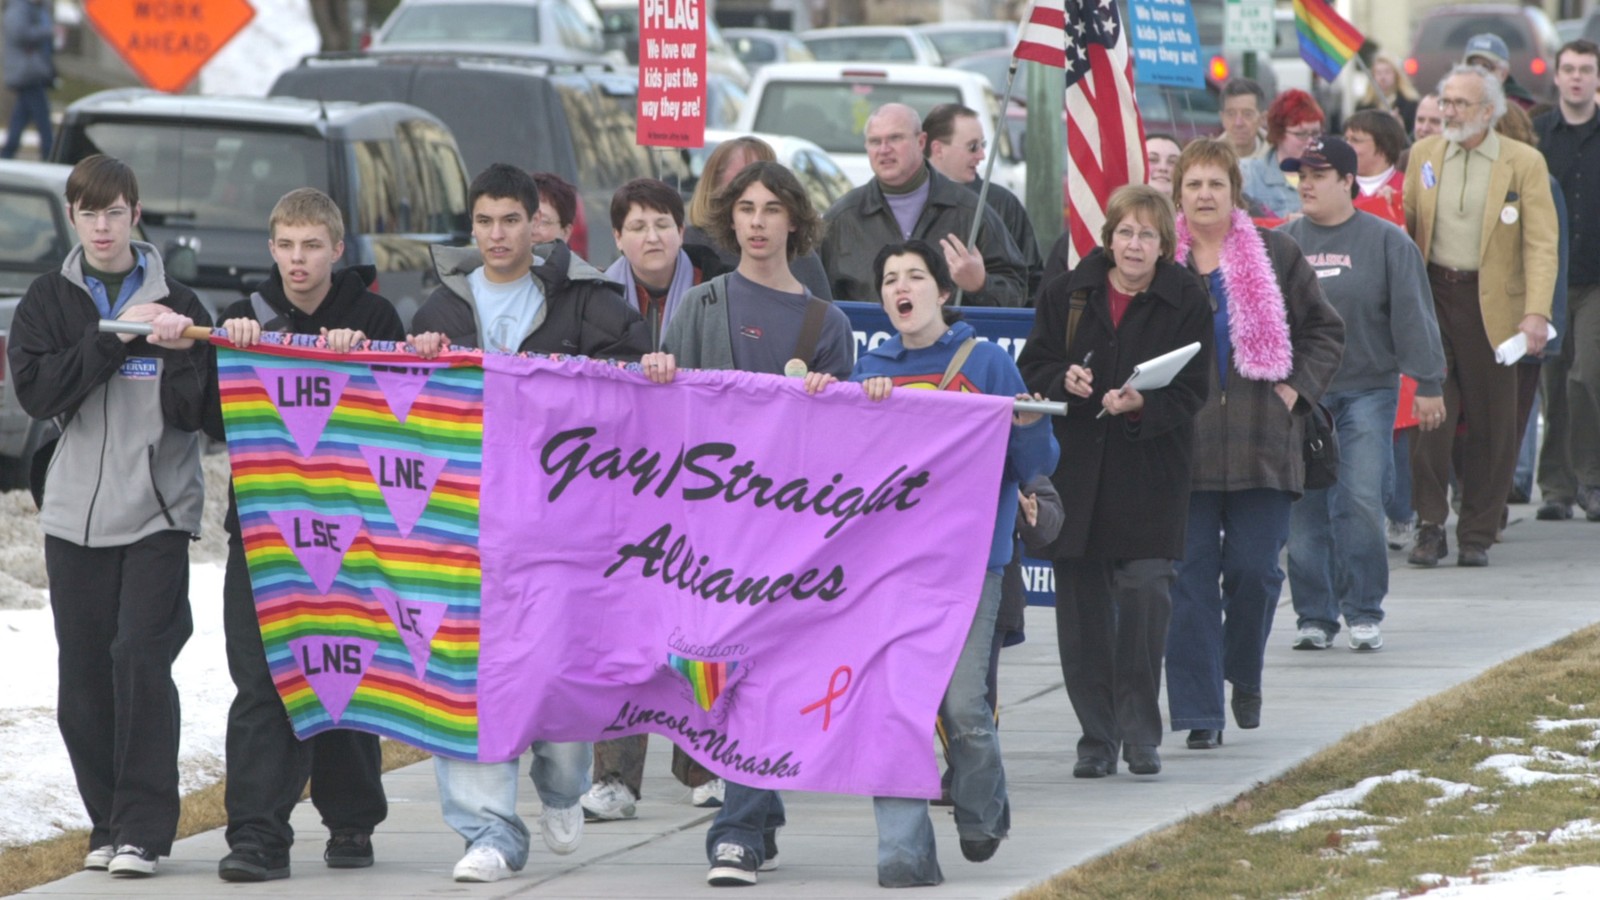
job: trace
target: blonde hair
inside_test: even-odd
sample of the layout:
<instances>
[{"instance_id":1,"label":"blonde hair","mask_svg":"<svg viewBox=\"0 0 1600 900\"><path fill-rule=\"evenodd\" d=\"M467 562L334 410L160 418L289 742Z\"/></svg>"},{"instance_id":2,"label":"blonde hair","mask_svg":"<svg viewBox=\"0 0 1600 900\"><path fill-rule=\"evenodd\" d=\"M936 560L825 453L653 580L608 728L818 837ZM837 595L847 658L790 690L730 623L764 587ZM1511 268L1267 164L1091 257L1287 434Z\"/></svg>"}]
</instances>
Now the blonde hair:
<instances>
[{"instance_id":1,"label":"blonde hair","mask_svg":"<svg viewBox=\"0 0 1600 900\"><path fill-rule=\"evenodd\" d=\"M1396 75L1396 91L1397 95L1413 102L1420 100L1420 95L1403 68L1394 57L1386 53L1379 53L1374 56L1371 68L1375 70L1379 63L1387 64ZM1367 88L1360 105L1376 107L1386 107L1387 103L1380 102L1376 76L1372 74L1368 78Z\"/></svg>"},{"instance_id":2,"label":"blonde hair","mask_svg":"<svg viewBox=\"0 0 1600 900\"><path fill-rule=\"evenodd\" d=\"M1152 186L1141 184L1128 184L1114 191L1107 204L1104 223L1101 230L1101 245L1109 251L1113 233L1131 215L1135 220L1144 219L1156 228L1161 240L1160 258L1172 261L1176 248L1175 211L1172 199Z\"/></svg>"},{"instance_id":3,"label":"blonde hair","mask_svg":"<svg viewBox=\"0 0 1600 900\"><path fill-rule=\"evenodd\" d=\"M340 244L344 235L344 226L341 212L334 201L325 193L315 188L303 187L289 192L282 197L273 208L269 217L269 238L276 238L277 227L303 225L327 227L331 244Z\"/></svg>"},{"instance_id":4,"label":"blonde hair","mask_svg":"<svg viewBox=\"0 0 1600 900\"><path fill-rule=\"evenodd\" d=\"M758 138L747 135L719 143L708 157L687 207L688 223L708 232L716 219L712 208L723 171L736 152L742 152L749 157L748 163L776 161L776 153L770 145Z\"/></svg>"}]
</instances>

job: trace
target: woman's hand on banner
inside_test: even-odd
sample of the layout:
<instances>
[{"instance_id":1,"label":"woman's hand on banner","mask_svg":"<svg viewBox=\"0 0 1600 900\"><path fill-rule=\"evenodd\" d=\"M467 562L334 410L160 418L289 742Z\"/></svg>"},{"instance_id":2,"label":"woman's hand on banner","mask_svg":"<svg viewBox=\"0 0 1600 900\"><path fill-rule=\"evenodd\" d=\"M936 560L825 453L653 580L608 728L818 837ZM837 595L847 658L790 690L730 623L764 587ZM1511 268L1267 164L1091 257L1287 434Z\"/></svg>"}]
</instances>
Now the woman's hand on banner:
<instances>
[{"instance_id":1,"label":"woman's hand on banner","mask_svg":"<svg viewBox=\"0 0 1600 900\"><path fill-rule=\"evenodd\" d=\"M880 376L867 379L861 383L868 398L874 401L882 401L889 396L893 388L893 381L887 377Z\"/></svg>"},{"instance_id":2,"label":"woman's hand on banner","mask_svg":"<svg viewBox=\"0 0 1600 900\"><path fill-rule=\"evenodd\" d=\"M645 375L653 382L657 384L669 384L674 381L677 370L674 356L668 353L660 352L654 352L643 355L640 363Z\"/></svg>"}]
</instances>

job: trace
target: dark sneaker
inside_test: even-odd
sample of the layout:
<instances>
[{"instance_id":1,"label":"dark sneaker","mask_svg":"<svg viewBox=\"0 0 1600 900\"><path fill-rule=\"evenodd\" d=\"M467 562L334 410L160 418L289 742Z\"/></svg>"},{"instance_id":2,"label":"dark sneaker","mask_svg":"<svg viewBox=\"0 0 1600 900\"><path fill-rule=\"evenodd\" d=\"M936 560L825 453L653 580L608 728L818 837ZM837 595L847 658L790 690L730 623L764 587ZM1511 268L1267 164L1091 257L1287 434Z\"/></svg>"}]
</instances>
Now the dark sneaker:
<instances>
[{"instance_id":1,"label":"dark sneaker","mask_svg":"<svg viewBox=\"0 0 1600 900\"><path fill-rule=\"evenodd\" d=\"M1484 567L1489 565L1487 551L1482 548L1464 546L1459 549L1457 564L1462 567Z\"/></svg>"},{"instance_id":2,"label":"dark sneaker","mask_svg":"<svg viewBox=\"0 0 1600 900\"><path fill-rule=\"evenodd\" d=\"M262 846L248 843L239 843L218 863L218 875L222 880L232 882L260 882L289 878L291 873L289 855L287 851L270 852Z\"/></svg>"},{"instance_id":3,"label":"dark sneaker","mask_svg":"<svg viewBox=\"0 0 1600 900\"><path fill-rule=\"evenodd\" d=\"M715 845L714 862L707 875L707 883L713 886L745 886L757 884L758 865L752 852L741 845L729 841Z\"/></svg>"},{"instance_id":4,"label":"dark sneaker","mask_svg":"<svg viewBox=\"0 0 1600 900\"><path fill-rule=\"evenodd\" d=\"M1217 749L1223 742L1223 730L1196 729L1189 732L1186 743L1188 749L1201 750Z\"/></svg>"},{"instance_id":5,"label":"dark sneaker","mask_svg":"<svg viewBox=\"0 0 1600 900\"><path fill-rule=\"evenodd\" d=\"M331 868L349 869L370 867L375 863L370 832L351 829L339 829L331 832L324 854L326 864Z\"/></svg>"},{"instance_id":6,"label":"dark sneaker","mask_svg":"<svg viewBox=\"0 0 1600 900\"><path fill-rule=\"evenodd\" d=\"M759 867L759 871L766 872L775 870L779 867L778 856L778 847L776 842L775 831L763 833L763 851L764 857Z\"/></svg>"},{"instance_id":7,"label":"dark sneaker","mask_svg":"<svg viewBox=\"0 0 1600 900\"><path fill-rule=\"evenodd\" d=\"M1600 521L1600 487L1586 486L1579 489L1577 499L1578 506L1585 510L1587 520L1593 522Z\"/></svg>"},{"instance_id":8,"label":"dark sneaker","mask_svg":"<svg viewBox=\"0 0 1600 900\"><path fill-rule=\"evenodd\" d=\"M125 844L120 846L106 868L113 877L137 878L148 877L154 875L158 855L139 846Z\"/></svg>"},{"instance_id":9,"label":"dark sneaker","mask_svg":"<svg viewBox=\"0 0 1600 900\"><path fill-rule=\"evenodd\" d=\"M1424 567L1435 567L1448 553L1448 544L1444 529L1441 525L1423 523L1419 526L1415 545L1407 560L1410 565Z\"/></svg>"},{"instance_id":10,"label":"dark sneaker","mask_svg":"<svg viewBox=\"0 0 1600 900\"><path fill-rule=\"evenodd\" d=\"M962 855L970 862L979 863L987 861L993 857L1001 842L999 838L987 838L972 840L963 838L959 840Z\"/></svg>"}]
</instances>

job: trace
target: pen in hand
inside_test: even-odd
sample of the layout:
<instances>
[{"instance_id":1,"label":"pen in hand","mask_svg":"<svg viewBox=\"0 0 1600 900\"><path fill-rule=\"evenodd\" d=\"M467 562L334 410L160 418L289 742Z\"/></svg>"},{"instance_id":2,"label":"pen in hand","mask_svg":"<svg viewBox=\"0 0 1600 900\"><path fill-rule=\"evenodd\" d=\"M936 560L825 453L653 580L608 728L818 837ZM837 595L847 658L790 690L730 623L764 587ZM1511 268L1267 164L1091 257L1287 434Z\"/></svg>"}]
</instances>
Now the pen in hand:
<instances>
[{"instance_id":1,"label":"pen in hand","mask_svg":"<svg viewBox=\"0 0 1600 900\"><path fill-rule=\"evenodd\" d=\"M1089 368L1091 362L1094 355L1094 350L1090 350L1085 355L1080 366L1086 369Z\"/></svg>"}]
</instances>

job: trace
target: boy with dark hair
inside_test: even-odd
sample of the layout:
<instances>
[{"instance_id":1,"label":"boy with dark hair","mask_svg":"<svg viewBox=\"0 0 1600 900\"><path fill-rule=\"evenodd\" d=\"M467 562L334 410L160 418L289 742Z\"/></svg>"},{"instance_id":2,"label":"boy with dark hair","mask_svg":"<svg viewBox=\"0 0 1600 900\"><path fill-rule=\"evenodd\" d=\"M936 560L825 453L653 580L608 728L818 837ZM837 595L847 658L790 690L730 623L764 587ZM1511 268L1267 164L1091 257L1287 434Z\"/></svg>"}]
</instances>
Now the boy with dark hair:
<instances>
[{"instance_id":1,"label":"boy with dark hair","mask_svg":"<svg viewBox=\"0 0 1600 900\"><path fill-rule=\"evenodd\" d=\"M636 304L649 325L653 349L660 349L661 336L689 289L729 270L712 247L684 243L685 207L680 192L657 179L634 179L617 190L611 201L610 218L620 256L606 271L607 277L623 285L625 299Z\"/></svg>"},{"instance_id":2,"label":"boy with dark hair","mask_svg":"<svg viewBox=\"0 0 1600 900\"><path fill-rule=\"evenodd\" d=\"M673 381L678 363L690 368L732 370L803 376L807 391L815 393L836 379L848 377L853 365L853 336L847 316L835 305L815 298L792 274L788 262L812 250L821 239L824 225L795 176L779 163L757 161L739 172L714 202L711 235L720 242L740 250L739 268L687 292L663 339L664 352L647 354L642 360L646 375L659 384ZM776 868L776 830L786 822L779 792L726 782L724 803L707 834L708 882L716 887L755 884L758 871Z\"/></svg>"},{"instance_id":3,"label":"boy with dark hair","mask_svg":"<svg viewBox=\"0 0 1600 900\"><path fill-rule=\"evenodd\" d=\"M616 286L562 243L548 244L549 258L534 256L534 221L541 199L533 178L517 167L494 163L474 180L469 191L475 248L433 247L433 255L442 283L414 317L412 342L422 357L436 356L448 343L503 352L556 353L635 360L651 346L644 320L621 298ZM480 763L435 757L436 773L445 821L467 841L468 849L453 871L458 882L492 882L506 878L526 865L530 834L517 812L518 762ZM541 799L540 831L546 846L559 855L574 853L581 841L584 819L579 801L588 789L589 743L534 741L531 775Z\"/></svg>"},{"instance_id":4,"label":"boy with dark hair","mask_svg":"<svg viewBox=\"0 0 1600 900\"><path fill-rule=\"evenodd\" d=\"M386 817L387 803L381 780L381 750L377 735L344 729L328 730L301 742L295 735L273 680L257 617L236 504L231 489L227 517L229 551L224 584L224 631L230 673L237 689L226 723L226 796L228 854L219 862L218 876L230 882L257 882L290 877L291 813L309 779L312 801L331 833L324 856L330 868L359 868L373 865L371 831ZM335 352L346 352L364 339L399 341L406 333L390 301L368 290L377 273L370 265L333 271L344 250L342 214L329 195L310 187L293 190L277 202L269 217L269 251L275 263L259 290L221 313L230 340L243 350L259 342L263 332L321 335ZM219 394L209 405L205 431L218 440L225 440Z\"/></svg>"},{"instance_id":5,"label":"boy with dark hair","mask_svg":"<svg viewBox=\"0 0 1600 900\"><path fill-rule=\"evenodd\" d=\"M188 597L188 543L199 531L203 501L199 435L212 364L208 346L182 337L185 327L212 321L191 290L167 277L155 246L131 239L140 215L137 181L126 163L96 154L76 164L66 184L67 213L80 239L58 270L36 278L19 304L10 331L9 359L20 404L33 419L55 419L61 430L48 470L40 516L59 654L58 722L92 828L84 866L127 878L153 875L158 857L169 854L180 814L177 761L181 716L171 666L193 630ZM111 318L152 326L148 337L97 333L96 321Z\"/></svg>"}]
</instances>

